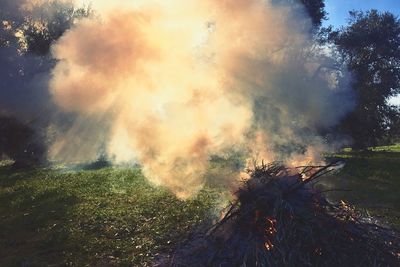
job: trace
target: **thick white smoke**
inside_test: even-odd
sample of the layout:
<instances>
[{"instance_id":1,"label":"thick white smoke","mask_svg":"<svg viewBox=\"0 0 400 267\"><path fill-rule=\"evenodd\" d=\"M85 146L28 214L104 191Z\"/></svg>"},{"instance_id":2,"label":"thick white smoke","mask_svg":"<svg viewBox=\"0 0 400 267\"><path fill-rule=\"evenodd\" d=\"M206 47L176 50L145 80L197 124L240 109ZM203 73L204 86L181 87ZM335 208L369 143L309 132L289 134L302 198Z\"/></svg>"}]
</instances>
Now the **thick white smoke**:
<instances>
[{"instance_id":1,"label":"thick white smoke","mask_svg":"<svg viewBox=\"0 0 400 267\"><path fill-rule=\"evenodd\" d=\"M256 0L205 0L170 1L155 0L151 1L95 1L92 6L99 14L97 18L81 21L53 46L54 57L59 60L49 84L55 103L65 111L77 113L79 118L69 132L60 135L51 152L52 158L65 161L93 160L100 148L117 162L136 161L141 163L147 177L155 184L166 186L183 199L198 191L204 183L203 179L211 155L218 155L233 148L246 152L249 158L256 156L271 160L284 159L292 163L315 159L325 145L317 131L334 125L350 106L335 86L338 77L321 65L326 64L323 54L311 51L316 47L310 37L310 20L301 16L297 8L277 7L268 1Z\"/></svg>"}]
</instances>

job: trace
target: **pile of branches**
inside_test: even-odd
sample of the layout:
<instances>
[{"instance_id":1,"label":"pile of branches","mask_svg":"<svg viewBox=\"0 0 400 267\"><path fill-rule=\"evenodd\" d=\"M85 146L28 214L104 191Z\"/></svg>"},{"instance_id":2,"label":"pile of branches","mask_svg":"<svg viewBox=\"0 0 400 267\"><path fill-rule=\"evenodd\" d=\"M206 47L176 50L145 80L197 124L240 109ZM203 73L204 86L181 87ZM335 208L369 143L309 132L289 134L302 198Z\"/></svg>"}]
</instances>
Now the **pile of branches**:
<instances>
[{"instance_id":1,"label":"pile of branches","mask_svg":"<svg viewBox=\"0 0 400 267\"><path fill-rule=\"evenodd\" d=\"M176 267L191 266L216 266L220 267L247 266L400 266L400 241L399 234L389 229L372 223L364 219L352 208L343 202L339 204L332 204L324 197L322 192L315 188L314 183L318 178L332 170L334 166L326 166L306 167L299 169L299 173L293 175L285 168L277 164L267 165L263 164L250 171L251 179L247 180L237 193L237 201L231 204L223 218L216 224L205 232L194 234L178 248L172 256L162 266L172 266Z\"/></svg>"}]
</instances>

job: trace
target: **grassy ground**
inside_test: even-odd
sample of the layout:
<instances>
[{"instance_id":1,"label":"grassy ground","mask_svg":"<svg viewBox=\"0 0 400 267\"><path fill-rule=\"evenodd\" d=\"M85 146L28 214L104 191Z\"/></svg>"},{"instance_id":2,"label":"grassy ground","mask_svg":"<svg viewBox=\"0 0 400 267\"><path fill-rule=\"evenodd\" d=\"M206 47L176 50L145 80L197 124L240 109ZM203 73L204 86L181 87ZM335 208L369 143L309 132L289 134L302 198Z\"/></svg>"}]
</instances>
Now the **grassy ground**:
<instances>
[{"instance_id":1,"label":"grassy ground","mask_svg":"<svg viewBox=\"0 0 400 267\"><path fill-rule=\"evenodd\" d=\"M340 154L334 155L329 159L334 160L336 159L343 160L346 164L339 174L324 178L323 183L327 185L331 188L349 190L351 191L341 191L329 193L329 197L337 201L344 200L356 206L358 209L363 210L394 227L400 230L400 144L394 146L378 147L362 152L348 150Z\"/></svg>"},{"instance_id":2,"label":"grassy ground","mask_svg":"<svg viewBox=\"0 0 400 267\"><path fill-rule=\"evenodd\" d=\"M138 169L126 170L108 168L97 170L77 171L51 170L17 171L4 164L0 164L0 266L148 266L158 254L170 252L193 228L211 213L218 203L218 193L211 190L204 190L195 198L186 202L180 201L165 190L152 188ZM348 151L329 157L333 159L343 159L347 164L339 174L325 178L324 184L332 188L349 189L353 191L330 193L329 197L338 200L343 199L379 217L400 229L400 152L393 148L377 148L372 152L365 153Z\"/></svg>"},{"instance_id":3,"label":"grassy ground","mask_svg":"<svg viewBox=\"0 0 400 267\"><path fill-rule=\"evenodd\" d=\"M216 204L217 194L210 191L204 191L194 199L184 202L177 199L166 191L150 187L139 170L116 170L111 168L93 171L66 172L62 171L44 170L17 172L3 165L0 169L0 266L147 266L158 253L168 252L198 223L207 216L212 206Z\"/></svg>"}]
</instances>

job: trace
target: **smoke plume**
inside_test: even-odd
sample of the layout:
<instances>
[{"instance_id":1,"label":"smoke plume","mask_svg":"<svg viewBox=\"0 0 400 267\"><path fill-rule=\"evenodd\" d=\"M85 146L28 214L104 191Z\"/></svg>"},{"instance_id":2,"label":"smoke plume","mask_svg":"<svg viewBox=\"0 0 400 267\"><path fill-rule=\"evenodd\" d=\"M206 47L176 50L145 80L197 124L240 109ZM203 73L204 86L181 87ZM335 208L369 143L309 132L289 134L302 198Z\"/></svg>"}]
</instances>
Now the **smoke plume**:
<instances>
[{"instance_id":1,"label":"smoke plume","mask_svg":"<svg viewBox=\"0 0 400 267\"><path fill-rule=\"evenodd\" d=\"M278 6L264 0L194 0L144 1L94 1L93 7L99 16L81 21L61 37L51 50L58 62L52 73L50 92L55 102L63 111L75 114L79 117L69 130L59 135L51 151L51 158L63 161L94 160L100 150L117 162L138 161L143 167L144 173L154 184L165 186L183 199L199 191L204 182L204 177L212 155L226 155L227 151L244 151L248 158L257 157L268 161L281 160L294 164L304 161L318 160L318 155L328 147L319 132L336 124L352 105L341 83L343 72L330 70L325 51L320 51L311 36L311 21L303 16L300 7Z\"/></svg>"}]
</instances>

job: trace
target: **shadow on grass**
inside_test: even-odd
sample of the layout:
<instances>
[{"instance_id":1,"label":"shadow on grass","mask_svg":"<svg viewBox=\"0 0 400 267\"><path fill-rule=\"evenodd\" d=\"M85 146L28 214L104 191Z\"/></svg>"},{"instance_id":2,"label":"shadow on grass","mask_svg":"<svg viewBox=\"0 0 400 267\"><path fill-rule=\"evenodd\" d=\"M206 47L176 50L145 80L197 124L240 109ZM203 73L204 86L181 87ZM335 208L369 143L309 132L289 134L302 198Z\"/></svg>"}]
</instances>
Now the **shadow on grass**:
<instances>
[{"instance_id":1,"label":"shadow on grass","mask_svg":"<svg viewBox=\"0 0 400 267\"><path fill-rule=\"evenodd\" d=\"M30 179L38 179L34 177L35 171L30 171L24 175L20 175L13 173L13 169L6 167L0 168L0 266L48 266L54 264L58 265L64 262L63 255L64 247L68 238L67 223L67 215L69 211L77 202L77 198L73 195L69 195L58 189L43 189L43 191L35 192L31 186L23 182Z\"/></svg>"},{"instance_id":2,"label":"shadow on grass","mask_svg":"<svg viewBox=\"0 0 400 267\"><path fill-rule=\"evenodd\" d=\"M15 185L18 181L25 180L32 178L41 171L45 170L45 168L22 167L20 167L13 165L6 165L4 166L0 165L0 186L4 188L5 187L11 187Z\"/></svg>"}]
</instances>

